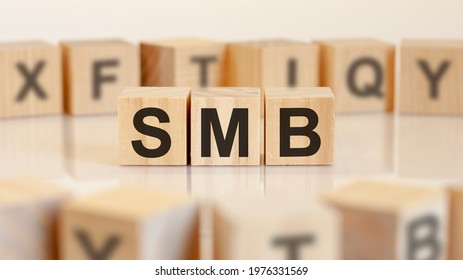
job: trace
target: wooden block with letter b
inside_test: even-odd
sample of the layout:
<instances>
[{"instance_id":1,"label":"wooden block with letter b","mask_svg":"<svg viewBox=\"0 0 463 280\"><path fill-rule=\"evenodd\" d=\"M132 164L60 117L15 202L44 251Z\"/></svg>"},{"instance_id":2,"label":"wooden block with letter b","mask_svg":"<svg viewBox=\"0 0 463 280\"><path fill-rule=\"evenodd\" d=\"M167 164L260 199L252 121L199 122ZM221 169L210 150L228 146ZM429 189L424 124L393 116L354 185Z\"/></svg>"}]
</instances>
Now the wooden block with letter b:
<instances>
[{"instance_id":1,"label":"wooden block with letter b","mask_svg":"<svg viewBox=\"0 0 463 280\"><path fill-rule=\"evenodd\" d=\"M214 259L278 259L282 260L315 259L336 259L340 258L341 240L341 226L339 215L333 210L300 198L296 199L259 199L242 198L238 199L224 199L216 201L213 206L214 240Z\"/></svg>"},{"instance_id":2,"label":"wooden block with letter b","mask_svg":"<svg viewBox=\"0 0 463 280\"><path fill-rule=\"evenodd\" d=\"M322 196L323 200L330 205L337 207L342 212L343 226L343 259L446 259L447 245L447 197L443 188L405 181L362 179L347 183L343 186L330 192L326 193Z\"/></svg>"},{"instance_id":3,"label":"wooden block with letter b","mask_svg":"<svg viewBox=\"0 0 463 280\"><path fill-rule=\"evenodd\" d=\"M177 86L200 87L206 87L223 86L224 82L225 66L224 62L225 52L225 43L201 39L185 38L178 39L151 41L146 41L141 43L142 86Z\"/></svg>"},{"instance_id":4,"label":"wooden block with letter b","mask_svg":"<svg viewBox=\"0 0 463 280\"><path fill-rule=\"evenodd\" d=\"M139 187L124 186L113 189L88 197L83 197L67 204L61 212L61 258L67 259L197 259L199 242L198 225L198 208L196 203L187 199L186 195Z\"/></svg>"},{"instance_id":5,"label":"wooden block with letter b","mask_svg":"<svg viewBox=\"0 0 463 280\"><path fill-rule=\"evenodd\" d=\"M57 227L57 218L60 207L70 198L70 194L66 190L52 184L36 179L27 178L5 181L0 183L0 225L1 229L0 242L0 259L57 259L58 255L57 238L58 238Z\"/></svg>"},{"instance_id":6,"label":"wooden block with letter b","mask_svg":"<svg viewBox=\"0 0 463 280\"><path fill-rule=\"evenodd\" d=\"M120 155L120 164L125 165L186 165L188 160L187 150L188 138L189 98L190 92L190 88L148 87L131 87L124 90L119 96L118 104L119 108L118 117L119 117Z\"/></svg>"},{"instance_id":7,"label":"wooden block with letter b","mask_svg":"<svg viewBox=\"0 0 463 280\"><path fill-rule=\"evenodd\" d=\"M9 117L28 116L52 114L57 114L62 112L62 87L61 64L61 53L59 47L47 43L33 41L35 42L4 43L0 44L0 117Z\"/></svg>"},{"instance_id":8,"label":"wooden block with letter b","mask_svg":"<svg viewBox=\"0 0 463 280\"><path fill-rule=\"evenodd\" d=\"M260 165L260 90L257 88L204 88L202 89L192 89L191 94L191 165Z\"/></svg>"},{"instance_id":9,"label":"wooden block with letter b","mask_svg":"<svg viewBox=\"0 0 463 280\"><path fill-rule=\"evenodd\" d=\"M452 114L463 115L463 98L460 97L463 90L463 62L462 58L463 50L463 41L441 41L419 40L405 40L401 46L401 61L400 74L401 80L399 100L399 112L404 113L447 114Z\"/></svg>"},{"instance_id":10,"label":"wooden block with letter b","mask_svg":"<svg viewBox=\"0 0 463 280\"><path fill-rule=\"evenodd\" d=\"M336 112L372 112L391 111L393 107L394 79L394 58L395 48L393 44L370 39L341 39L337 40L323 40L318 42L321 47L321 52L320 56L321 64L321 86L326 86L332 89L336 97Z\"/></svg>"},{"instance_id":11,"label":"wooden block with letter b","mask_svg":"<svg viewBox=\"0 0 463 280\"><path fill-rule=\"evenodd\" d=\"M140 85L139 54L138 46L121 40L96 40L94 41L71 41L62 43L64 72L64 99L65 109L67 113L75 115L110 113L117 112L117 96L126 86L136 86Z\"/></svg>"},{"instance_id":12,"label":"wooden block with letter b","mask_svg":"<svg viewBox=\"0 0 463 280\"><path fill-rule=\"evenodd\" d=\"M325 165L333 163L334 137L334 96L329 88L274 88L265 90L265 161L266 165Z\"/></svg>"}]
</instances>

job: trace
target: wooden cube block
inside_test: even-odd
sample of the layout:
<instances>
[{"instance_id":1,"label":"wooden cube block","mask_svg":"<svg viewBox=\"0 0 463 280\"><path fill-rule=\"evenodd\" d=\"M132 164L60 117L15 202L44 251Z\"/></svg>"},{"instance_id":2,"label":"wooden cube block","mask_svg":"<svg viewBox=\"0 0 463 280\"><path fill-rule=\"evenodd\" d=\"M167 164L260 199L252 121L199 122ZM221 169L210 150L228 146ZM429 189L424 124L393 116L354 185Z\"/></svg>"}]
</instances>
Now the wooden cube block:
<instances>
[{"instance_id":1,"label":"wooden cube block","mask_svg":"<svg viewBox=\"0 0 463 280\"><path fill-rule=\"evenodd\" d=\"M0 244L0 259L57 259L58 255L56 227L58 211L61 206L70 196L68 192L64 189L36 179L25 178L27 179L16 179L0 183L0 225L1 229Z\"/></svg>"},{"instance_id":2,"label":"wooden cube block","mask_svg":"<svg viewBox=\"0 0 463 280\"><path fill-rule=\"evenodd\" d=\"M57 114L62 112L62 96L61 53L59 47L42 42L32 41L34 42L8 43L0 44L0 117L9 117Z\"/></svg>"},{"instance_id":3,"label":"wooden cube block","mask_svg":"<svg viewBox=\"0 0 463 280\"><path fill-rule=\"evenodd\" d=\"M326 86L332 89L336 98L336 112L370 112L391 111L393 107L394 77L394 45L387 43L371 39L342 39L338 40L327 40L319 41L321 48L320 58L321 62L321 86Z\"/></svg>"},{"instance_id":4,"label":"wooden cube block","mask_svg":"<svg viewBox=\"0 0 463 280\"><path fill-rule=\"evenodd\" d=\"M444 190L434 187L427 186L420 183L397 181L363 179L347 183L344 186L321 196L328 204L336 207L341 211L343 220L343 259L442 259L446 257L447 245L447 198Z\"/></svg>"},{"instance_id":5,"label":"wooden cube block","mask_svg":"<svg viewBox=\"0 0 463 280\"><path fill-rule=\"evenodd\" d=\"M279 39L267 40L235 43L230 44L228 48L228 57L229 69L227 83L230 86L265 87L311 87L319 85L319 77L318 73L319 63L319 48L317 44Z\"/></svg>"},{"instance_id":6,"label":"wooden cube block","mask_svg":"<svg viewBox=\"0 0 463 280\"><path fill-rule=\"evenodd\" d=\"M205 88L203 89L191 89L191 165L260 165L260 90L256 88Z\"/></svg>"},{"instance_id":7,"label":"wooden cube block","mask_svg":"<svg viewBox=\"0 0 463 280\"><path fill-rule=\"evenodd\" d=\"M62 258L67 259L196 259L198 255L198 211L196 203L188 200L185 195L181 194L159 191L147 188L124 186L70 202L64 207L61 218Z\"/></svg>"},{"instance_id":8,"label":"wooden cube block","mask_svg":"<svg viewBox=\"0 0 463 280\"><path fill-rule=\"evenodd\" d=\"M310 202L310 200L302 199L265 199L243 199L239 200L220 200L215 203L213 211L214 233L214 259L320 259L338 259L341 246L341 240L340 221L335 211Z\"/></svg>"},{"instance_id":9,"label":"wooden cube block","mask_svg":"<svg viewBox=\"0 0 463 280\"><path fill-rule=\"evenodd\" d=\"M463 114L463 100L460 95L463 90L463 60L461 59L463 52L463 41L436 41L414 40L405 40L401 46L401 63L400 76L401 80L399 100L400 112L405 113L450 114Z\"/></svg>"},{"instance_id":10,"label":"wooden cube block","mask_svg":"<svg viewBox=\"0 0 463 280\"><path fill-rule=\"evenodd\" d=\"M264 89L265 99L265 161L267 165L324 165L333 163L334 135L334 96L329 88L278 88L268 89Z\"/></svg>"},{"instance_id":11,"label":"wooden cube block","mask_svg":"<svg viewBox=\"0 0 463 280\"><path fill-rule=\"evenodd\" d=\"M187 38L180 39L154 41L146 41L141 43L142 83L145 86L177 86L200 87L206 87L223 86L224 82L224 71L225 43L201 39Z\"/></svg>"},{"instance_id":12,"label":"wooden cube block","mask_svg":"<svg viewBox=\"0 0 463 280\"><path fill-rule=\"evenodd\" d=\"M463 260L463 185L456 185L448 188L449 194L449 199L450 205L449 212L449 252L448 259L455 260Z\"/></svg>"},{"instance_id":13,"label":"wooden cube block","mask_svg":"<svg viewBox=\"0 0 463 280\"><path fill-rule=\"evenodd\" d=\"M139 51L138 46L128 42L120 40L96 40L94 41L71 41L62 43L63 54L64 78L64 99L65 109L67 113L77 115L108 113L112 113L117 112L117 96L126 86L139 86L140 82L139 57Z\"/></svg>"},{"instance_id":14,"label":"wooden cube block","mask_svg":"<svg viewBox=\"0 0 463 280\"><path fill-rule=\"evenodd\" d=\"M119 97L119 123L120 145L120 164L127 165L186 165L188 158L187 152L188 134L189 100L190 88L173 88L135 87L133 88L126 88Z\"/></svg>"}]
</instances>

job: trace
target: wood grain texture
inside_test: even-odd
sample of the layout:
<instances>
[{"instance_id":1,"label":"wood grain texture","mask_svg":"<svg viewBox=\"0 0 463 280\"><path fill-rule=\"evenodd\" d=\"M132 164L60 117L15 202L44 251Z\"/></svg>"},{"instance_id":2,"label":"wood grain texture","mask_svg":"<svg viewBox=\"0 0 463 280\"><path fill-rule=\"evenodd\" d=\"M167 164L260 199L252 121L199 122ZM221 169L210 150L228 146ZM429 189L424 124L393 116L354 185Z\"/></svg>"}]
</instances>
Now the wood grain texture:
<instances>
[{"instance_id":1,"label":"wood grain texture","mask_svg":"<svg viewBox=\"0 0 463 280\"><path fill-rule=\"evenodd\" d=\"M118 104L119 108L119 130L120 164L125 165L186 165L188 161L188 150L189 100L190 88L148 87L135 87L133 88L127 88L119 96ZM160 147L161 143L159 138L154 137L140 133L134 126L134 116L138 111L145 108L157 108L163 110L169 118L169 122L161 122L156 116L152 116L144 118L144 123L151 126L159 128L165 131L169 134L171 145L169 150L165 155L158 157L146 157L139 154L135 151L131 141L141 140L144 147L148 149L156 149Z\"/></svg>"},{"instance_id":2,"label":"wood grain texture","mask_svg":"<svg viewBox=\"0 0 463 280\"><path fill-rule=\"evenodd\" d=\"M392 111L393 107L394 91L394 66L395 46L392 44L371 39L335 39L331 40L321 40L316 42L320 45L320 66L321 86L330 87L335 95L336 99L336 113L361 112L373 112ZM353 84L351 87L348 82L350 69L352 69L352 76ZM370 60L375 61L379 67L377 71ZM372 91L376 93L370 93L370 89L379 89ZM357 67L355 66L357 62L359 63Z\"/></svg>"},{"instance_id":3,"label":"wood grain texture","mask_svg":"<svg viewBox=\"0 0 463 280\"><path fill-rule=\"evenodd\" d=\"M66 113L74 115L81 115L111 113L117 112L117 96L126 86L139 86L140 82L140 74L139 51L138 46L122 40L96 40L94 41L76 41L62 42L63 58L64 84L64 101Z\"/></svg>"},{"instance_id":4,"label":"wood grain texture","mask_svg":"<svg viewBox=\"0 0 463 280\"><path fill-rule=\"evenodd\" d=\"M36 41L31 42L9 43L4 43L0 44L0 117L11 117L30 116L56 114L62 113L62 87L61 64L61 53L59 47L47 43ZM29 79L34 83L29 84Z\"/></svg>"},{"instance_id":5,"label":"wood grain texture","mask_svg":"<svg viewBox=\"0 0 463 280\"><path fill-rule=\"evenodd\" d=\"M449 199L450 203L449 224L449 254L448 259L455 260L463 260L463 186L453 186L449 188Z\"/></svg>"},{"instance_id":6,"label":"wood grain texture","mask_svg":"<svg viewBox=\"0 0 463 280\"><path fill-rule=\"evenodd\" d=\"M339 217L335 211L301 198L283 199L244 198L238 199L218 199L214 201L213 208L214 238L214 259L232 259L236 260L251 259L336 259L340 257L341 226ZM288 248L287 240L293 240L296 244L294 252Z\"/></svg>"},{"instance_id":7,"label":"wood grain texture","mask_svg":"<svg viewBox=\"0 0 463 280\"><path fill-rule=\"evenodd\" d=\"M383 180L363 179L345 183L341 188L322 194L322 200L329 205L337 207L342 214L343 224L343 259L445 259L447 250L447 200L444 190L436 187L431 187L418 182L414 182L391 180Z\"/></svg>"},{"instance_id":8,"label":"wood grain texture","mask_svg":"<svg viewBox=\"0 0 463 280\"><path fill-rule=\"evenodd\" d=\"M178 86L199 87L208 86L215 87L224 85L225 69L225 43L208 40L191 38L179 38L178 39L151 41L145 41L141 42L141 60L142 86ZM201 63L196 59L206 59L204 77L202 76Z\"/></svg>"},{"instance_id":9,"label":"wood grain texture","mask_svg":"<svg viewBox=\"0 0 463 280\"><path fill-rule=\"evenodd\" d=\"M334 160L333 154L334 148L334 96L329 88L264 88L265 100L265 161L266 165L323 165L332 164ZM280 147L281 143L280 112L282 108L307 108L314 111L318 117L318 124L313 130L320 138L320 146L318 150L315 154L307 156L282 156ZM303 148L311 146L310 137L303 136L290 136L290 148ZM291 117L290 122L290 127L304 127L310 125L310 121L305 117Z\"/></svg>"},{"instance_id":10,"label":"wood grain texture","mask_svg":"<svg viewBox=\"0 0 463 280\"><path fill-rule=\"evenodd\" d=\"M463 90L463 41L404 40L401 45L400 87L399 102L399 112L404 113L431 114L436 114L459 115L463 114L463 98L460 97ZM435 94L429 75L440 77L435 80ZM442 70L441 76L438 74L441 68ZM444 64L448 65L443 69ZM428 73L423 69L427 69Z\"/></svg>"},{"instance_id":11,"label":"wood grain texture","mask_svg":"<svg viewBox=\"0 0 463 280\"><path fill-rule=\"evenodd\" d=\"M260 163L261 127L260 114L260 90L257 88L206 88L202 89L192 89L191 94L191 138L191 165L259 165ZM211 124L209 124L211 131L210 147L211 149L209 157L202 157L202 141L209 141L203 138L202 131L202 109L216 109L222 132L224 137L226 137L231 118L235 109L240 109L247 110L248 118L248 128L247 132L248 150L248 155L239 157L239 124L236 130L232 148L229 156L220 156L213 130Z\"/></svg>"},{"instance_id":12,"label":"wood grain texture","mask_svg":"<svg viewBox=\"0 0 463 280\"><path fill-rule=\"evenodd\" d=\"M117 188L72 201L64 207L61 217L61 258L66 259L194 259L198 257L198 223L197 214L198 210L196 204L188 199L186 195L147 188L127 186ZM82 242L82 232L87 243Z\"/></svg>"}]
</instances>

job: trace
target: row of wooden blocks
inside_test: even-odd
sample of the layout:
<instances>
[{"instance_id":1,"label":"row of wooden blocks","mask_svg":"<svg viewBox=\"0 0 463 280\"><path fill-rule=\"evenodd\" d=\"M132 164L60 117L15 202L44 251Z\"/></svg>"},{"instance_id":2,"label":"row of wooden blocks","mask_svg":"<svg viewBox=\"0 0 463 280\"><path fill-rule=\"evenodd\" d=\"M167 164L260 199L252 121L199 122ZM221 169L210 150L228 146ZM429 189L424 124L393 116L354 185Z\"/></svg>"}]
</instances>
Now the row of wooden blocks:
<instances>
[{"instance_id":1,"label":"row of wooden blocks","mask_svg":"<svg viewBox=\"0 0 463 280\"><path fill-rule=\"evenodd\" d=\"M172 87L134 87L125 89L119 97L119 128L120 164L125 165L185 165L190 161L192 165L259 165L261 161L261 149L265 149L265 164L270 165L325 165L333 163L334 137L334 97L330 89L321 87L305 88L277 88L265 89L255 88L199 88L195 89ZM264 129L261 129L261 111L265 111ZM260 138L264 134L265 144Z\"/></svg>"},{"instance_id":2,"label":"row of wooden blocks","mask_svg":"<svg viewBox=\"0 0 463 280\"><path fill-rule=\"evenodd\" d=\"M213 257L217 259L450 259L463 259L463 187L432 186L419 182L394 180L362 179L346 182L340 187L320 195L319 201L304 199L268 199L253 197L204 199L189 197L184 193L176 193L146 187L122 186L106 190L90 196L74 197L62 188L42 181L23 179L0 183L0 259L43 259L52 258L75 259L198 259L201 238L200 228L206 216L200 213L200 209L209 209L212 216Z\"/></svg>"},{"instance_id":3,"label":"row of wooden blocks","mask_svg":"<svg viewBox=\"0 0 463 280\"><path fill-rule=\"evenodd\" d=\"M236 43L227 43L196 39L175 39L171 40L141 42L140 46L120 40L79 41L63 42L60 47L40 42L0 44L0 117L54 114L64 111L70 114L92 114L113 112L117 110L116 97L126 86L233 87L310 87L323 86L330 87L336 95L336 112L391 111L396 99L400 112L417 113L463 114L463 100L460 96L463 86L463 65L459 59L463 50L463 42L449 41L404 41L401 46L400 87L398 98L394 98L395 48L393 44L371 39L324 40L308 43L286 40L271 40Z\"/></svg>"}]
</instances>

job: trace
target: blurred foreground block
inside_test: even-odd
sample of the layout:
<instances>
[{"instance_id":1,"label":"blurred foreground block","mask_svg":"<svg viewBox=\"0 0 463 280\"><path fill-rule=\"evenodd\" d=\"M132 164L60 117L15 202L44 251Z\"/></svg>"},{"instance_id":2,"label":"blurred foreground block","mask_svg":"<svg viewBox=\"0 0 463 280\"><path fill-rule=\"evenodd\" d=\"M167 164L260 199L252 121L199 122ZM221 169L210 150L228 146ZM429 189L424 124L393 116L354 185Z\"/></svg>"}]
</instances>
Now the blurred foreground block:
<instances>
[{"instance_id":1,"label":"blurred foreground block","mask_svg":"<svg viewBox=\"0 0 463 280\"><path fill-rule=\"evenodd\" d=\"M450 187L449 190L449 198L450 204L449 223L449 259L454 260L463 260L463 185Z\"/></svg>"},{"instance_id":2,"label":"blurred foreground block","mask_svg":"<svg viewBox=\"0 0 463 280\"><path fill-rule=\"evenodd\" d=\"M399 99L400 103L400 112L405 113L453 114L463 114L463 98L460 97L463 90L463 62L462 58L463 48L463 41L441 41L405 40L401 46L401 58L400 77L401 82Z\"/></svg>"},{"instance_id":3,"label":"blurred foreground block","mask_svg":"<svg viewBox=\"0 0 463 280\"><path fill-rule=\"evenodd\" d=\"M28 260L39 259L57 259L58 255L56 226L58 211L60 207L70 196L68 192L61 188L39 180L31 179L17 179L15 180L0 182L0 259L24 259Z\"/></svg>"},{"instance_id":4,"label":"blurred foreground block","mask_svg":"<svg viewBox=\"0 0 463 280\"><path fill-rule=\"evenodd\" d=\"M259 200L255 199L229 200L222 199L216 202L213 209L214 237L214 249L215 259L338 259L340 255L341 226L337 214L329 209L312 203L306 199L275 199Z\"/></svg>"},{"instance_id":5,"label":"blurred foreground block","mask_svg":"<svg viewBox=\"0 0 463 280\"><path fill-rule=\"evenodd\" d=\"M59 47L42 42L36 42L6 43L0 44L0 117L9 117L57 114L62 112L62 87L61 64L61 55Z\"/></svg>"},{"instance_id":6,"label":"blurred foreground block","mask_svg":"<svg viewBox=\"0 0 463 280\"><path fill-rule=\"evenodd\" d=\"M444 190L397 181L359 180L347 184L341 188L327 193L323 197L324 201L336 207L341 211L343 220L343 259L446 259L447 243L447 199Z\"/></svg>"},{"instance_id":7,"label":"blurred foreground block","mask_svg":"<svg viewBox=\"0 0 463 280\"><path fill-rule=\"evenodd\" d=\"M139 54L138 46L122 40L96 40L94 41L81 41L63 42L62 45L63 52L65 109L67 113L75 115L110 113L117 112L117 96L126 86L136 86L140 85Z\"/></svg>"},{"instance_id":8,"label":"blurred foreground block","mask_svg":"<svg viewBox=\"0 0 463 280\"><path fill-rule=\"evenodd\" d=\"M260 89L256 88L206 88L202 89L192 89L191 94L191 165L260 165L260 127L261 123L260 114Z\"/></svg>"},{"instance_id":9,"label":"blurred foreground block","mask_svg":"<svg viewBox=\"0 0 463 280\"><path fill-rule=\"evenodd\" d=\"M189 136L187 133L189 114L189 104L190 88L165 88L135 87L133 88L126 88L119 97L118 103L119 109L118 115L119 119L120 151L120 164L125 165L186 165L188 160L187 150Z\"/></svg>"},{"instance_id":10,"label":"blurred foreground block","mask_svg":"<svg viewBox=\"0 0 463 280\"><path fill-rule=\"evenodd\" d=\"M88 197L79 199L67 204L63 210L61 218L61 225L62 259L197 259L199 254L198 206L193 201L189 201L184 194L173 193L154 190L150 188L130 187L121 187Z\"/></svg>"},{"instance_id":11,"label":"blurred foreground block","mask_svg":"<svg viewBox=\"0 0 463 280\"><path fill-rule=\"evenodd\" d=\"M265 89L265 161L267 165L324 165L333 163L334 135L334 98L333 94L329 88L276 88L272 89Z\"/></svg>"},{"instance_id":12,"label":"blurred foreground block","mask_svg":"<svg viewBox=\"0 0 463 280\"><path fill-rule=\"evenodd\" d=\"M141 54L142 86L179 86L196 87L223 86L224 80L224 69L225 43L201 39L185 38L179 39L153 41L146 41L141 43Z\"/></svg>"},{"instance_id":13,"label":"blurred foreground block","mask_svg":"<svg viewBox=\"0 0 463 280\"><path fill-rule=\"evenodd\" d=\"M321 47L321 52L320 56L321 64L321 86L326 86L331 88L335 95L336 99L336 112L372 112L391 111L393 106L394 78L394 45L376 40L370 39L341 39L337 40L323 40L318 42Z\"/></svg>"}]
</instances>

